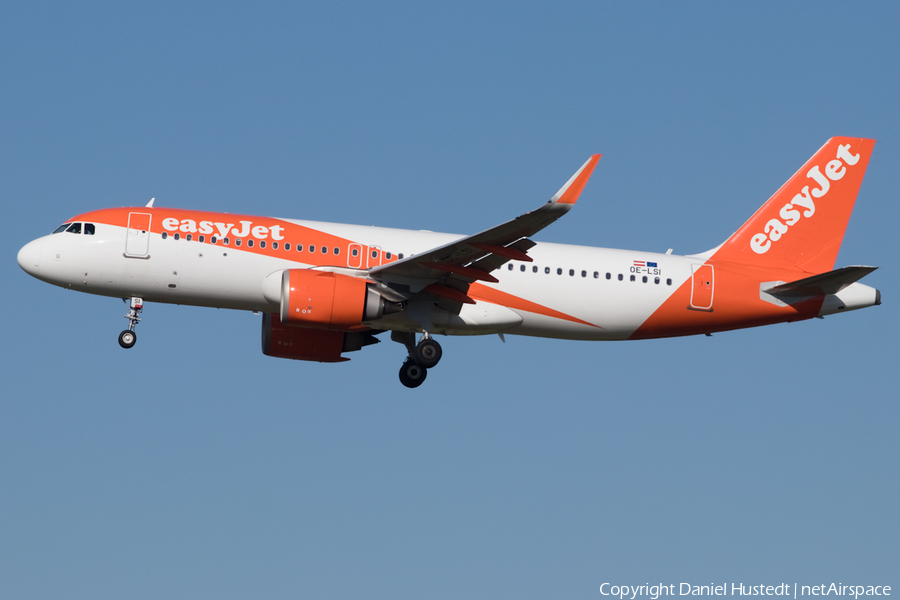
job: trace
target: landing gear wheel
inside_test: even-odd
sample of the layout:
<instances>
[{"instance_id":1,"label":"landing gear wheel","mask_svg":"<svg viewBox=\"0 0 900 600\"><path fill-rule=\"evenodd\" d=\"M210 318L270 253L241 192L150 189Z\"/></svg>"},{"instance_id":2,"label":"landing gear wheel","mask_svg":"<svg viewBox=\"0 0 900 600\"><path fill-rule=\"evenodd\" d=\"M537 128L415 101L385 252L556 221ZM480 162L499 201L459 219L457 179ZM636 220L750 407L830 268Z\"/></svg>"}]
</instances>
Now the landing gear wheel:
<instances>
[{"instance_id":1,"label":"landing gear wheel","mask_svg":"<svg viewBox=\"0 0 900 600\"><path fill-rule=\"evenodd\" d=\"M137 296L130 299L130 310L124 317L129 320L129 328L119 333L118 342L122 348L129 349L135 345L137 337L134 329L141 319L140 314L143 308L143 300ZM123 298L123 302L128 302L128 298Z\"/></svg>"},{"instance_id":2,"label":"landing gear wheel","mask_svg":"<svg viewBox=\"0 0 900 600\"><path fill-rule=\"evenodd\" d=\"M118 338L118 342L121 347L127 349L131 348L135 345L136 341L136 332L129 330L124 330L119 334Z\"/></svg>"},{"instance_id":3,"label":"landing gear wheel","mask_svg":"<svg viewBox=\"0 0 900 600\"><path fill-rule=\"evenodd\" d=\"M399 375L401 383L408 388L415 388L423 383L427 375L427 370L421 365L413 361L406 361L401 367Z\"/></svg>"},{"instance_id":4,"label":"landing gear wheel","mask_svg":"<svg viewBox=\"0 0 900 600\"><path fill-rule=\"evenodd\" d=\"M438 364L442 356L442 350L440 344L432 338L428 338L421 341L415 348L415 358L418 363L427 369L432 368Z\"/></svg>"}]
</instances>

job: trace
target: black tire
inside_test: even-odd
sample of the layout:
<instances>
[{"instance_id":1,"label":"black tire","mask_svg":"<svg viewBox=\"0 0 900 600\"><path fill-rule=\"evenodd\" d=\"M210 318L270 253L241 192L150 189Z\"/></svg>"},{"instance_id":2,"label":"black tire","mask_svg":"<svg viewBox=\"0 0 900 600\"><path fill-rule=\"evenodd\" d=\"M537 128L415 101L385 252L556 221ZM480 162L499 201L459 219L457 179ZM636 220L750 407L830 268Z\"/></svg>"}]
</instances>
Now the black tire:
<instances>
[{"instance_id":1,"label":"black tire","mask_svg":"<svg viewBox=\"0 0 900 600\"><path fill-rule=\"evenodd\" d=\"M401 367L399 375L401 383L408 388L415 388L419 386L424 382L427 375L427 370L421 365L414 361L406 361Z\"/></svg>"},{"instance_id":2,"label":"black tire","mask_svg":"<svg viewBox=\"0 0 900 600\"><path fill-rule=\"evenodd\" d=\"M136 332L129 330L124 330L119 334L118 341L119 345L123 348L128 349L132 348L135 345L137 337L136 336Z\"/></svg>"},{"instance_id":3,"label":"black tire","mask_svg":"<svg viewBox=\"0 0 900 600\"><path fill-rule=\"evenodd\" d=\"M441 360L442 354L442 349L439 343L433 339L428 338L422 341L415 347L415 356L416 360L419 364L427 369L433 368Z\"/></svg>"}]
</instances>

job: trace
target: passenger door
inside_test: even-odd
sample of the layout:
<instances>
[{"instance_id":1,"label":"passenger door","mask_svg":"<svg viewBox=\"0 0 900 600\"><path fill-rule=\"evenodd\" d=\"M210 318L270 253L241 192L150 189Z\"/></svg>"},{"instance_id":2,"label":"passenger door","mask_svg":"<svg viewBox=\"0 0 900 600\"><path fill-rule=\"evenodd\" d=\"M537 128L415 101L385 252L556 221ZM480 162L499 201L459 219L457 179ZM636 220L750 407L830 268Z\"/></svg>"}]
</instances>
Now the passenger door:
<instances>
[{"instance_id":1,"label":"passenger door","mask_svg":"<svg viewBox=\"0 0 900 600\"><path fill-rule=\"evenodd\" d=\"M127 229L125 255L129 257L142 258L147 258L149 255L149 240L152 215L147 213L129 213L128 225Z\"/></svg>"}]
</instances>

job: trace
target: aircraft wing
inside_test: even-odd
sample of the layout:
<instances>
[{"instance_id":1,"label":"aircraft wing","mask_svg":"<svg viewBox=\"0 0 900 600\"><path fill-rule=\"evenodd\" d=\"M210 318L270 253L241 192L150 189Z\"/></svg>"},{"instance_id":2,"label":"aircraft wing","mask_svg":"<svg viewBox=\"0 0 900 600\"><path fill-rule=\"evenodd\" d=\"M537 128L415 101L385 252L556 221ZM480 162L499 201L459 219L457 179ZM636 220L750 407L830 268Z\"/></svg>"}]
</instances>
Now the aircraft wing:
<instances>
[{"instance_id":1,"label":"aircraft wing","mask_svg":"<svg viewBox=\"0 0 900 600\"><path fill-rule=\"evenodd\" d=\"M465 294L469 284L475 281L497 282L496 278L490 273L510 260L532 262L526 252L536 244L527 238L548 226L570 210L577 200L600 158L600 154L591 156L558 192L545 204L536 210L521 215L512 220L481 232L390 264L373 268L369 272L370 277L385 283L409 286L411 293L417 293L423 290L448 299L466 303L472 302Z\"/></svg>"},{"instance_id":2,"label":"aircraft wing","mask_svg":"<svg viewBox=\"0 0 900 600\"><path fill-rule=\"evenodd\" d=\"M836 294L847 287L874 271L878 267L866 266L850 266L795 281L777 285L764 291L770 294L781 296L796 297Z\"/></svg>"}]
</instances>

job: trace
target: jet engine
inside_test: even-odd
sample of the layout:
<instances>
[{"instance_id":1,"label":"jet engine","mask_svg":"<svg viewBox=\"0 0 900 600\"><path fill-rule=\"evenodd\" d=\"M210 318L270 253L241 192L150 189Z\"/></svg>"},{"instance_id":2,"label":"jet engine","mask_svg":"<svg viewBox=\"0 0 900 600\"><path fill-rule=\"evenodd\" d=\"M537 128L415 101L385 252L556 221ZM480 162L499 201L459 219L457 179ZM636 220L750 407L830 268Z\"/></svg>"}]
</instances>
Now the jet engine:
<instances>
[{"instance_id":1,"label":"jet engine","mask_svg":"<svg viewBox=\"0 0 900 600\"><path fill-rule=\"evenodd\" d=\"M379 319L384 314L385 302L382 296L369 286L364 279L331 272L302 269L291 269L283 271L280 306L280 320L284 325L314 329L337 331L365 330L361 322Z\"/></svg>"}]
</instances>

